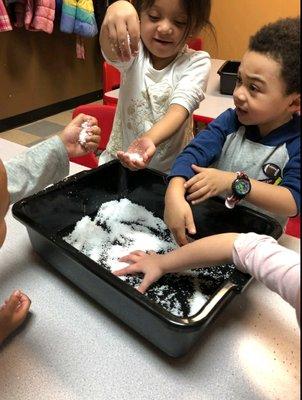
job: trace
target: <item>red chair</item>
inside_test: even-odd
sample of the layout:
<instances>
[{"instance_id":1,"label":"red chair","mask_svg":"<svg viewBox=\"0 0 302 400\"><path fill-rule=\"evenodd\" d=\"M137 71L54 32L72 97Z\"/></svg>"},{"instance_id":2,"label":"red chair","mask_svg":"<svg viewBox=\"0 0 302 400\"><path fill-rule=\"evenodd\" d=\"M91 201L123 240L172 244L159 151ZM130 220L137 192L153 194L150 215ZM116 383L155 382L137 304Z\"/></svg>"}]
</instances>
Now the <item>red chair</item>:
<instances>
[{"instance_id":1,"label":"red chair","mask_svg":"<svg viewBox=\"0 0 302 400\"><path fill-rule=\"evenodd\" d=\"M109 96L105 93L111 91L120 87L120 79L121 81L120 73L116 68L104 61L103 64L103 104L110 105L115 105L117 104L117 100L116 98L112 98Z\"/></svg>"},{"instance_id":2,"label":"red chair","mask_svg":"<svg viewBox=\"0 0 302 400\"><path fill-rule=\"evenodd\" d=\"M101 130L101 139L98 148L101 150L105 150L107 144L110 136L113 124L116 108L116 106L99 104L89 104L85 105L81 105L74 109L72 116L72 118L76 117L78 114L83 113L95 117ZM70 161L83 165L90 168L94 168L98 166L98 159L94 153L90 153L86 155L79 157L74 157L70 158Z\"/></svg>"},{"instance_id":3,"label":"red chair","mask_svg":"<svg viewBox=\"0 0 302 400\"><path fill-rule=\"evenodd\" d=\"M198 125L198 123L203 123L201 124L206 125L210 123L213 119L214 118L199 115L195 115L193 112L193 131L194 137L198 132L199 134L200 129L204 129L202 128L204 127L200 128Z\"/></svg>"},{"instance_id":4,"label":"red chair","mask_svg":"<svg viewBox=\"0 0 302 400\"><path fill-rule=\"evenodd\" d=\"M212 120L213 122L213 118L199 115L194 115L193 113L193 117L194 121L199 122L201 122L205 124L209 124Z\"/></svg>"},{"instance_id":5,"label":"red chair","mask_svg":"<svg viewBox=\"0 0 302 400\"><path fill-rule=\"evenodd\" d=\"M300 238L300 215L298 215L298 216L290 218L289 219L285 228L285 233L292 236L299 238Z\"/></svg>"},{"instance_id":6,"label":"red chair","mask_svg":"<svg viewBox=\"0 0 302 400\"><path fill-rule=\"evenodd\" d=\"M191 39L187 43L189 48L191 48L198 51L202 50L203 46L203 43L201 38L199 37Z\"/></svg>"}]
</instances>

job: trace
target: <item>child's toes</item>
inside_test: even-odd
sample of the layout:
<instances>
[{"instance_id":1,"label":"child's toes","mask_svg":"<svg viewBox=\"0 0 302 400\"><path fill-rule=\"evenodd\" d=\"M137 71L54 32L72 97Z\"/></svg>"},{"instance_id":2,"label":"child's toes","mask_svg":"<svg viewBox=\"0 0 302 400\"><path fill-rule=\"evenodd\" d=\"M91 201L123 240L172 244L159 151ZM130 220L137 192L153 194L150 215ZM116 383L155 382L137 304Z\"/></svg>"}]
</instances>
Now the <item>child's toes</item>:
<instances>
[{"instance_id":1,"label":"child's toes","mask_svg":"<svg viewBox=\"0 0 302 400\"><path fill-rule=\"evenodd\" d=\"M26 316L29 310L31 304L31 300L30 299L26 294L22 293L18 309L18 311Z\"/></svg>"},{"instance_id":2,"label":"child's toes","mask_svg":"<svg viewBox=\"0 0 302 400\"><path fill-rule=\"evenodd\" d=\"M7 311L10 313L13 313L17 308L19 304L21 297L21 292L18 290L17 290L13 292L9 298L6 304Z\"/></svg>"}]
</instances>

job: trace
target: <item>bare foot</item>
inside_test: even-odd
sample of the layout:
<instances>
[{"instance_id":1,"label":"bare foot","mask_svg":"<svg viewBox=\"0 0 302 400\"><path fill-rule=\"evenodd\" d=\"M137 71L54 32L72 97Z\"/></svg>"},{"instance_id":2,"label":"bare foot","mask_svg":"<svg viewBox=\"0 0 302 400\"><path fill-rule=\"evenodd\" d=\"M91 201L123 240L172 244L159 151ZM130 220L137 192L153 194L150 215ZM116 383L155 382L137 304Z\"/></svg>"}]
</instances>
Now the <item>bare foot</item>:
<instances>
[{"instance_id":1,"label":"bare foot","mask_svg":"<svg viewBox=\"0 0 302 400\"><path fill-rule=\"evenodd\" d=\"M31 301L28 296L23 293L19 290L15 290L11 295L4 303L0 308L0 344L15 330L23 323L28 313L30 307Z\"/></svg>"}]
</instances>

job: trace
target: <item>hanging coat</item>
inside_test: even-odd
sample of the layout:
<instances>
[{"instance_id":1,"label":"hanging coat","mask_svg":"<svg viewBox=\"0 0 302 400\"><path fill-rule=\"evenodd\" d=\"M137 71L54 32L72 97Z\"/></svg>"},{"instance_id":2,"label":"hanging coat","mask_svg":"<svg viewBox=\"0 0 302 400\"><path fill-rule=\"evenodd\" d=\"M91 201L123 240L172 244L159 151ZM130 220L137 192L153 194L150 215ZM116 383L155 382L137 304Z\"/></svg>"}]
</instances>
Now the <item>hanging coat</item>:
<instances>
[{"instance_id":1,"label":"hanging coat","mask_svg":"<svg viewBox=\"0 0 302 400\"><path fill-rule=\"evenodd\" d=\"M6 8L2 0L0 0L0 32L8 31L12 30L12 28L9 17L7 13Z\"/></svg>"},{"instance_id":2,"label":"hanging coat","mask_svg":"<svg viewBox=\"0 0 302 400\"><path fill-rule=\"evenodd\" d=\"M61 31L67 33L75 33L81 36L88 37L92 37L96 35L98 31L94 14L94 9L92 0L63 0L62 9L60 28Z\"/></svg>"},{"instance_id":3,"label":"hanging coat","mask_svg":"<svg viewBox=\"0 0 302 400\"><path fill-rule=\"evenodd\" d=\"M26 0L24 24L26 29L36 31L42 31L50 34L53 30L55 14L55 4L56 6L55 0Z\"/></svg>"}]
</instances>

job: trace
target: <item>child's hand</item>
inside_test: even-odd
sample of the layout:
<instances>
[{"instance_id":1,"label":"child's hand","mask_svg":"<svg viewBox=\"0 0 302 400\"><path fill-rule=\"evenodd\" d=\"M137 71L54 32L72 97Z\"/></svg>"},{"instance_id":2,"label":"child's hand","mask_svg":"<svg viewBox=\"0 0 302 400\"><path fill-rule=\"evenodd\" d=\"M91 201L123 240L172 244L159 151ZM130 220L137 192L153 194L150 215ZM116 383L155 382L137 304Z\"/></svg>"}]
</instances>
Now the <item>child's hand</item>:
<instances>
[{"instance_id":1,"label":"child's hand","mask_svg":"<svg viewBox=\"0 0 302 400\"><path fill-rule=\"evenodd\" d=\"M188 239L186 235L186 230L190 234L194 235L196 232L192 211L190 206L183 196L180 196L171 190L168 189L166 193L165 204L164 216L164 220L166 224L172 233L178 245L182 246L189 243Z\"/></svg>"},{"instance_id":2,"label":"child's hand","mask_svg":"<svg viewBox=\"0 0 302 400\"><path fill-rule=\"evenodd\" d=\"M118 60L125 61L129 61L132 56L136 56L138 53L138 44L140 37L140 22L135 8L127 1L117 1L108 7L102 26L102 32L106 32L111 44L111 49L116 55Z\"/></svg>"},{"instance_id":3,"label":"child's hand","mask_svg":"<svg viewBox=\"0 0 302 400\"><path fill-rule=\"evenodd\" d=\"M112 273L117 276L131 275L136 274L141 272L144 273L144 278L141 284L137 290L142 293L145 293L149 286L160 278L165 273L161 267L161 258L162 256L155 253L154 252L146 253L142 251L135 251L119 259L119 261L123 262L128 262L132 264Z\"/></svg>"},{"instance_id":4,"label":"child's hand","mask_svg":"<svg viewBox=\"0 0 302 400\"><path fill-rule=\"evenodd\" d=\"M128 152L118 151L117 153L117 157L125 167L129 168L130 170L134 170L146 168L150 162L156 150L156 148L152 140L145 136L132 142L127 151Z\"/></svg>"},{"instance_id":5,"label":"child's hand","mask_svg":"<svg viewBox=\"0 0 302 400\"><path fill-rule=\"evenodd\" d=\"M211 197L216 196L223 193L231 190L232 183L236 178L236 173L224 171L212 168L205 168L199 167L193 164L192 168L196 173L196 175L186 182L184 186L189 194L186 198L187 200L192 202L192 204L197 204Z\"/></svg>"},{"instance_id":6,"label":"child's hand","mask_svg":"<svg viewBox=\"0 0 302 400\"><path fill-rule=\"evenodd\" d=\"M59 135L65 146L69 157L75 157L82 156L90 152L96 151L98 147L100 140L100 136L101 132L99 127L96 125L98 124L97 119L91 116L83 114L80 114L72 120L66 127L63 132ZM86 129L87 135L84 142L80 143L80 134L83 129L82 124L86 123L90 126Z\"/></svg>"}]
</instances>

